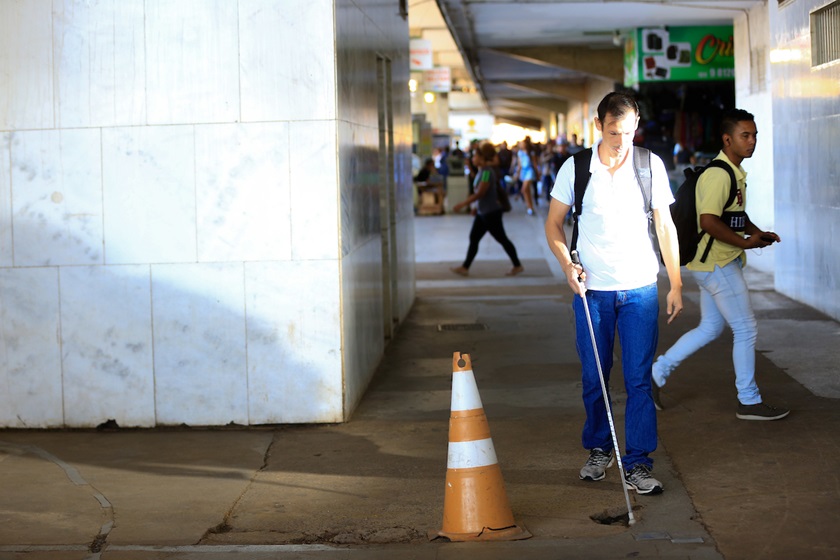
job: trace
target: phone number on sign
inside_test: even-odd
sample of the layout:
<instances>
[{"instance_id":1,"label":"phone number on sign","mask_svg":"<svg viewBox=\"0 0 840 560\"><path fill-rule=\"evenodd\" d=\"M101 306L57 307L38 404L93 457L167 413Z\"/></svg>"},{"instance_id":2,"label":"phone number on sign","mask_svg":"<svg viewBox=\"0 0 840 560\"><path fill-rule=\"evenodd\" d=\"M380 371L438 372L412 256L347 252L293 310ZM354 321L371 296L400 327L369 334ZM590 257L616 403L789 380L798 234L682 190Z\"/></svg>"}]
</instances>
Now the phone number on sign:
<instances>
[{"instance_id":1,"label":"phone number on sign","mask_svg":"<svg viewBox=\"0 0 840 560\"><path fill-rule=\"evenodd\" d=\"M734 68L721 68L717 69L713 68L708 70L707 76L710 78L735 78L735 72Z\"/></svg>"}]
</instances>

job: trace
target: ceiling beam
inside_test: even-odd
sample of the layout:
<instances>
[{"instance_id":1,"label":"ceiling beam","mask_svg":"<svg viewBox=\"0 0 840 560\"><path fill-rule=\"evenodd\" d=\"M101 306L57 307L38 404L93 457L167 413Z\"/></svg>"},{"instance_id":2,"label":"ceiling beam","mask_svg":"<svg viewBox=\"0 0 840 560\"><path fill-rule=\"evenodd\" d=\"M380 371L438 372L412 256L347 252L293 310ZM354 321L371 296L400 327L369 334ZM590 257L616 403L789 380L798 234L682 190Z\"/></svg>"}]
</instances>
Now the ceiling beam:
<instances>
[{"instance_id":1,"label":"ceiling beam","mask_svg":"<svg viewBox=\"0 0 840 560\"><path fill-rule=\"evenodd\" d=\"M568 112L568 102L564 100L560 100L553 98L509 98L504 98L505 101L512 101L532 106L545 111L564 114Z\"/></svg>"},{"instance_id":2,"label":"ceiling beam","mask_svg":"<svg viewBox=\"0 0 840 560\"><path fill-rule=\"evenodd\" d=\"M506 86L523 91L555 97L560 99L584 102L587 100L587 95L588 85L584 83L575 83L563 82L555 80L529 80L517 82L500 82Z\"/></svg>"},{"instance_id":3,"label":"ceiling beam","mask_svg":"<svg viewBox=\"0 0 840 560\"><path fill-rule=\"evenodd\" d=\"M624 50L619 48L590 49L579 47L565 47L551 46L549 47L520 47L497 49L491 49L498 53L527 62L570 70L615 81L624 81Z\"/></svg>"},{"instance_id":4,"label":"ceiling beam","mask_svg":"<svg viewBox=\"0 0 840 560\"><path fill-rule=\"evenodd\" d=\"M492 106L493 114L513 114L525 117L531 117L541 119L545 117L550 111L525 103L521 100L508 98L496 98Z\"/></svg>"},{"instance_id":5,"label":"ceiling beam","mask_svg":"<svg viewBox=\"0 0 840 560\"><path fill-rule=\"evenodd\" d=\"M521 116L513 116L497 115L495 119L496 123L505 123L512 124L526 128L537 130L543 129L543 120Z\"/></svg>"}]
</instances>

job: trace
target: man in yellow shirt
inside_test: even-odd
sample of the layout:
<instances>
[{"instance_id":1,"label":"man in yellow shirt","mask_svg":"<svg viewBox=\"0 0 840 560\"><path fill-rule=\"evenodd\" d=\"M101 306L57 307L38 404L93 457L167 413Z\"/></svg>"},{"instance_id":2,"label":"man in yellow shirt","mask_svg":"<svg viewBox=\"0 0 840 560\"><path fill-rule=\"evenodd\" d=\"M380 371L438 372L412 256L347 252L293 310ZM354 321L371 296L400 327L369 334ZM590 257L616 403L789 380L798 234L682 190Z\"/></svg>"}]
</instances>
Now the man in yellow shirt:
<instances>
[{"instance_id":1,"label":"man in yellow shirt","mask_svg":"<svg viewBox=\"0 0 840 560\"><path fill-rule=\"evenodd\" d=\"M716 158L725 162L731 167L737 182L737 192L734 201L724 209L731 189L730 173L724 169L712 167L703 172L696 185L696 204L699 230L705 231L693 260L687 265L700 287L701 320L699 326L684 335L653 364L653 395L657 408L661 410L659 391L673 370L686 358L719 336L727 323L733 331L733 360L739 404L735 417L745 420L777 420L789 415L789 410L770 406L763 402L755 378L755 346L757 327L742 269L746 262L746 249L765 247L781 240L777 234L763 231L751 222L746 212L746 173L741 166L743 160L752 156L757 143L757 130L753 115L743 110L735 109L726 113L721 123L723 148Z\"/></svg>"}]
</instances>

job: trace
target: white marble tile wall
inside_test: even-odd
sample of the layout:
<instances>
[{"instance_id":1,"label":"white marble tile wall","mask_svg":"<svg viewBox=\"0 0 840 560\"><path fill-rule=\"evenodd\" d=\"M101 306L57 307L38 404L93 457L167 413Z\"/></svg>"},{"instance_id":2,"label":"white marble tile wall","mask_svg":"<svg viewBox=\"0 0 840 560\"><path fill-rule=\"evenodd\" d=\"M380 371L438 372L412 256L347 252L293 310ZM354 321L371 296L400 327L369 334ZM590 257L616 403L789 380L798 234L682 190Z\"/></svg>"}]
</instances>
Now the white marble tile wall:
<instances>
[{"instance_id":1,"label":"white marble tile wall","mask_svg":"<svg viewBox=\"0 0 840 560\"><path fill-rule=\"evenodd\" d=\"M8 267L13 266L12 208L11 187L11 170L10 147L11 133L0 133L0 267Z\"/></svg>"},{"instance_id":2,"label":"white marble tile wall","mask_svg":"<svg viewBox=\"0 0 840 560\"><path fill-rule=\"evenodd\" d=\"M840 233L840 190L836 181L840 173L840 159L835 156L840 127L840 66L836 63L812 67L811 56L810 16L812 11L826 4L820 0L804 0L779 6L769 3L773 47L799 52L800 58L771 65L771 80L774 85L773 117L776 230L784 240L776 249L777 264L774 284L778 291L817 309L840 321L840 260L835 240Z\"/></svg>"},{"instance_id":3,"label":"white marble tile wall","mask_svg":"<svg viewBox=\"0 0 840 560\"><path fill-rule=\"evenodd\" d=\"M345 387L345 409L349 411L354 410L362 396L384 351L385 339L382 293L382 266L381 241L377 238L373 238L342 259L342 300L351 304L345 305L342 320L343 343L345 370L356 374L346 376Z\"/></svg>"},{"instance_id":4,"label":"white marble tile wall","mask_svg":"<svg viewBox=\"0 0 840 560\"><path fill-rule=\"evenodd\" d=\"M336 121L292 121L290 125L289 157L290 161L292 260L337 259L339 255L338 204L337 139Z\"/></svg>"},{"instance_id":5,"label":"white marble tile wall","mask_svg":"<svg viewBox=\"0 0 840 560\"><path fill-rule=\"evenodd\" d=\"M344 420L343 397L342 354L348 343L343 344L338 326L342 315L340 294L341 284L337 260L312 260L286 263L246 263L246 270L249 415L251 424L310 422L339 422Z\"/></svg>"},{"instance_id":6,"label":"white marble tile wall","mask_svg":"<svg viewBox=\"0 0 840 560\"><path fill-rule=\"evenodd\" d=\"M146 125L146 91L145 74L146 60L144 26L144 0L103 0L93 3L87 0L54 2L53 43L55 66L57 126L65 128L76 127Z\"/></svg>"},{"instance_id":7,"label":"white marble tile wall","mask_svg":"<svg viewBox=\"0 0 840 560\"><path fill-rule=\"evenodd\" d=\"M177 7L169 0L145 0L145 29L146 59L147 116L149 124L169 124L223 122L237 122L240 116L239 97L239 36L236 24L238 20L237 3L226 0L179 0Z\"/></svg>"},{"instance_id":8,"label":"white marble tile wall","mask_svg":"<svg viewBox=\"0 0 840 560\"><path fill-rule=\"evenodd\" d=\"M62 130L28 131L16 133L11 144L11 159L14 163L11 170L11 181L14 186L13 206L14 232L14 262L16 266L72 265L97 264L103 263L103 230L102 191L99 129L66 129Z\"/></svg>"},{"instance_id":9,"label":"white marble tile wall","mask_svg":"<svg viewBox=\"0 0 840 560\"><path fill-rule=\"evenodd\" d=\"M155 411L150 270L148 265L63 267L60 272L62 355L65 424L78 427L94 427L113 418L121 426L154 426Z\"/></svg>"},{"instance_id":10,"label":"white marble tile wall","mask_svg":"<svg viewBox=\"0 0 840 560\"><path fill-rule=\"evenodd\" d=\"M55 123L53 99L54 95L52 37L52 0L31 0L14 2L0 1L0 76L4 77L3 84L0 88L0 130L52 128ZM10 77L14 77L14 83L10 84Z\"/></svg>"},{"instance_id":11,"label":"white marble tile wall","mask_svg":"<svg viewBox=\"0 0 840 560\"><path fill-rule=\"evenodd\" d=\"M370 381L384 349L387 318L382 314L391 293L383 288L382 270L406 270L402 263L413 258L413 247L407 251L404 240L397 240L395 267L390 266L382 257L382 228L391 218L382 212L379 198L390 195L384 190L406 182L411 184L411 174L397 174L404 153L410 153L410 144L396 143L394 156L395 170L389 170L397 185L390 185L380 172L380 127L389 125L394 129L402 122L397 116L394 123L380 122L379 100L383 86L380 73L390 60L393 84L391 109L402 106L408 98L407 77L400 74L399 65L407 62L394 45L408 42L407 27L398 23L399 17L375 1L362 1L336 4L336 62L338 70L338 153L339 163L342 289L345 378L345 410L352 412ZM399 221L404 215L413 220L412 200L397 196L395 213ZM390 314L403 318L412 305L402 298L398 287ZM404 291L413 295L413 277L410 288Z\"/></svg>"},{"instance_id":12,"label":"white marble tile wall","mask_svg":"<svg viewBox=\"0 0 840 560\"><path fill-rule=\"evenodd\" d=\"M735 93L738 107L748 111L754 115L758 133L758 143L754 154L742 164L747 173L747 209L751 221L764 230L775 231L775 201L773 161L774 147L772 97L773 85L768 71L760 72L752 66L758 63L755 52L769 52L770 31L766 4L754 7L749 13L749 17L734 18L735 59ZM749 252L748 261L751 267L773 274L775 267L776 246L771 246L760 250ZM760 76L765 77L762 83L757 82ZM750 48L740 48L749 44Z\"/></svg>"},{"instance_id":13,"label":"white marble tile wall","mask_svg":"<svg viewBox=\"0 0 840 560\"><path fill-rule=\"evenodd\" d=\"M290 155L290 143L289 122L196 126L196 200L198 261L203 262L244 261L289 261L292 253ZM313 173L313 179L321 181L320 188L312 188L315 197L330 196L326 191L328 180ZM296 149L312 148L310 144L303 144ZM320 236L310 233L309 237L315 240ZM305 183L298 188L311 190Z\"/></svg>"},{"instance_id":14,"label":"white marble tile wall","mask_svg":"<svg viewBox=\"0 0 840 560\"><path fill-rule=\"evenodd\" d=\"M40 268L0 268L0 388L0 426L19 428L39 428L58 427L63 424L62 395L62 369L59 340L60 336L58 289L58 267Z\"/></svg>"},{"instance_id":15,"label":"white marble tile wall","mask_svg":"<svg viewBox=\"0 0 840 560\"><path fill-rule=\"evenodd\" d=\"M187 0L175 3L158 0L34 0L26 2L0 2L0 73L16 79L0 82L0 385L0 426L93 426L113 417L121 425L334 422L348 420L373 374L385 345L380 234L376 57L383 54L394 61L395 110L407 112L407 22L375 1L293 0ZM410 113L394 115L396 148L398 315L407 315L414 296ZM351 157L339 160L339 145ZM337 99L339 81L347 95Z\"/></svg>"},{"instance_id":16,"label":"white marble tile wall","mask_svg":"<svg viewBox=\"0 0 840 560\"><path fill-rule=\"evenodd\" d=\"M102 131L103 184L105 247L105 263L112 264L196 262L195 142L194 126L184 126L109 128Z\"/></svg>"},{"instance_id":17,"label":"white marble tile wall","mask_svg":"<svg viewBox=\"0 0 840 560\"><path fill-rule=\"evenodd\" d=\"M187 424L191 425L248 424L248 385L246 364L244 271L242 263L222 264L184 264L152 266L152 297L156 417L158 425Z\"/></svg>"},{"instance_id":18,"label":"white marble tile wall","mask_svg":"<svg viewBox=\"0 0 840 560\"><path fill-rule=\"evenodd\" d=\"M242 122L284 120L295 121L335 119L336 115L336 71L335 67L336 39L333 14L334 0L239 0L239 41L242 111Z\"/></svg>"}]
</instances>

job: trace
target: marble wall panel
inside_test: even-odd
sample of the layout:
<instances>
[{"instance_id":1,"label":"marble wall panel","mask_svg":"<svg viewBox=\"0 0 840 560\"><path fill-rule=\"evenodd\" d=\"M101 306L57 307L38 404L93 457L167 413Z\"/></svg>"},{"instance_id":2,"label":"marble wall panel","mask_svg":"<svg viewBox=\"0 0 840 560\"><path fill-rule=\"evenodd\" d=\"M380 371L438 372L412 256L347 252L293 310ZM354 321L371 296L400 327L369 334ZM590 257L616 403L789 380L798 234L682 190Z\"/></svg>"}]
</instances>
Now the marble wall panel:
<instances>
[{"instance_id":1,"label":"marble wall panel","mask_svg":"<svg viewBox=\"0 0 840 560\"><path fill-rule=\"evenodd\" d=\"M152 427L155 421L150 269L147 264L121 266L67 267L60 268L60 287L62 348L65 414L65 424L76 427L94 427L112 418L122 427Z\"/></svg>"},{"instance_id":2,"label":"marble wall panel","mask_svg":"<svg viewBox=\"0 0 840 560\"><path fill-rule=\"evenodd\" d=\"M343 422L343 394L340 284L337 260L281 263L246 263L246 287L249 407L251 424L318 422Z\"/></svg>"},{"instance_id":3,"label":"marble wall panel","mask_svg":"<svg viewBox=\"0 0 840 560\"><path fill-rule=\"evenodd\" d=\"M383 315L383 299L387 292L383 289L382 266L382 247L380 239L377 237L358 247L349 255L342 259L341 285L343 310L342 325L345 372L345 410L350 411L354 410L364 393L384 352L386 328L386 319Z\"/></svg>"},{"instance_id":4,"label":"marble wall panel","mask_svg":"<svg viewBox=\"0 0 840 560\"><path fill-rule=\"evenodd\" d=\"M289 139L289 123L235 125L209 125L196 127L196 174L198 249L198 259L203 262L276 260L289 260L291 256L291 231Z\"/></svg>"},{"instance_id":5,"label":"marble wall panel","mask_svg":"<svg viewBox=\"0 0 840 560\"><path fill-rule=\"evenodd\" d=\"M11 188L11 171L10 142L12 135L8 133L0 133L0 267L7 267L13 265L12 207Z\"/></svg>"},{"instance_id":6,"label":"marble wall panel","mask_svg":"<svg viewBox=\"0 0 840 560\"><path fill-rule=\"evenodd\" d=\"M292 256L293 260L335 259L339 257L338 199L339 193L337 162L337 124L333 121L290 122L290 156Z\"/></svg>"},{"instance_id":7,"label":"marble wall panel","mask_svg":"<svg viewBox=\"0 0 840 560\"><path fill-rule=\"evenodd\" d=\"M335 119L336 93L335 40L333 10L334 0L239 0L239 49L241 64L242 121Z\"/></svg>"},{"instance_id":8,"label":"marble wall panel","mask_svg":"<svg viewBox=\"0 0 840 560\"><path fill-rule=\"evenodd\" d=\"M163 127L116 128L103 130L103 172L105 252L105 264L196 262L196 226L194 126Z\"/></svg>"},{"instance_id":9,"label":"marble wall panel","mask_svg":"<svg viewBox=\"0 0 840 560\"><path fill-rule=\"evenodd\" d=\"M381 205L380 196L386 196L385 185L380 185L384 178L380 171L379 133L377 129L339 121L338 126L339 145L338 166L340 193L340 207L341 247L342 255L347 255L360 245L369 241L372 236L379 236L383 220L387 220L387 216L381 216Z\"/></svg>"},{"instance_id":10,"label":"marble wall panel","mask_svg":"<svg viewBox=\"0 0 840 560\"><path fill-rule=\"evenodd\" d=\"M85 0L66 0L54 4L54 45L57 121L58 127L75 127L141 125L145 124L145 71L144 0L101 0L95 3Z\"/></svg>"},{"instance_id":11,"label":"marble wall panel","mask_svg":"<svg viewBox=\"0 0 840 560\"><path fill-rule=\"evenodd\" d=\"M812 66L811 56L810 11L825 5L821 0L803 0L778 6L774 3L768 4L774 48L799 51L800 59L772 64L771 69L773 85L774 158L777 228L790 233L777 248L777 261L786 263L776 269L775 286L778 291L840 320L840 262L835 245L826 241L837 237L840 220L840 194L837 187L838 165L834 154L840 123L840 64Z\"/></svg>"},{"instance_id":12,"label":"marble wall panel","mask_svg":"<svg viewBox=\"0 0 840 560\"><path fill-rule=\"evenodd\" d=\"M231 122L238 121L240 116L239 97L239 38L235 22L238 20L237 3L224 0L181 0L177 3L166 0L145 0L146 53L148 70L146 75L147 97L147 116L149 124L165 124Z\"/></svg>"},{"instance_id":13,"label":"marble wall panel","mask_svg":"<svg viewBox=\"0 0 840 560\"><path fill-rule=\"evenodd\" d=\"M152 266L152 296L156 411L158 424L221 425L230 423L247 424L248 418L243 264L218 264L158 265Z\"/></svg>"},{"instance_id":14,"label":"marble wall panel","mask_svg":"<svg viewBox=\"0 0 840 560\"><path fill-rule=\"evenodd\" d=\"M62 377L59 342L60 333L59 316L58 268L36 268L0 269L0 387L0 426L17 428L39 428L60 427L63 423L62 398Z\"/></svg>"},{"instance_id":15,"label":"marble wall panel","mask_svg":"<svg viewBox=\"0 0 840 560\"><path fill-rule=\"evenodd\" d=\"M14 261L16 266L70 265L99 264L103 262L103 225L102 188L99 129L69 129L61 130L17 132L11 144L11 176L14 222Z\"/></svg>"},{"instance_id":16,"label":"marble wall panel","mask_svg":"<svg viewBox=\"0 0 840 560\"><path fill-rule=\"evenodd\" d=\"M51 128L55 123L53 99L54 87L52 70L53 66L51 0L29 0L13 2L6 1L0 2L0 76L4 77L0 91L0 130L32 129Z\"/></svg>"},{"instance_id":17,"label":"marble wall panel","mask_svg":"<svg viewBox=\"0 0 840 560\"><path fill-rule=\"evenodd\" d=\"M377 74L377 58L382 56L387 50L377 49L375 45L381 43L381 31L375 27L365 12L356 3L340 3L336 8L336 51L338 118L343 121L371 125L377 123L377 104L380 87Z\"/></svg>"}]
</instances>

